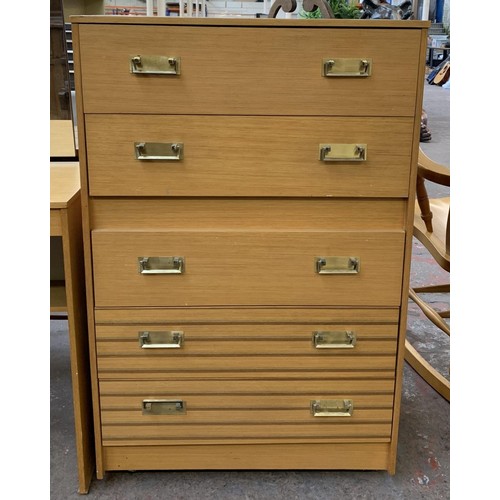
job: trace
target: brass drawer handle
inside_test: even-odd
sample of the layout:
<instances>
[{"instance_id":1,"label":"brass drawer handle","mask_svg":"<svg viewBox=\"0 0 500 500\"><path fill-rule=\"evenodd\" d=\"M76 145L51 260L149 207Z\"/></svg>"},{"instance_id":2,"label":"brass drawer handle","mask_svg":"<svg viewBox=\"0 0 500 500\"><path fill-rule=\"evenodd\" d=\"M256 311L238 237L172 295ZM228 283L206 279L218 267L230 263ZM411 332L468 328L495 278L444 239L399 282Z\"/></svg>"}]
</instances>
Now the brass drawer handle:
<instances>
[{"instance_id":1,"label":"brass drawer handle","mask_svg":"<svg viewBox=\"0 0 500 500\"><path fill-rule=\"evenodd\" d=\"M156 257L138 257L139 271L142 274L180 274L184 273L185 267L185 261L184 257L168 256L160 256Z\"/></svg>"},{"instance_id":2,"label":"brass drawer handle","mask_svg":"<svg viewBox=\"0 0 500 500\"><path fill-rule=\"evenodd\" d=\"M136 159L141 160L179 161L183 159L184 149L183 143L164 143L142 142L135 142L134 145Z\"/></svg>"},{"instance_id":3,"label":"brass drawer handle","mask_svg":"<svg viewBox=\"0 0 500 500\"><path fill-rule=\"evenodd\" d=\"M130 72L134 74L166 75L180 75L180 57L153 55L134 55L130 57Z\"/></svg>"},{"instance_id":4,"label":"brass drawer handle","mask_svg":"<svg viewBox=\"0 0 500 500\"><path fill-rule=\"evenodd\" d=\"M140 331L138 335L139 337L139 344L142 349L160 349L181 348L184 339L184 335L182 331Z\"/></svg>"},{"instance_id":5,"label":"brass drawer handle","mask_svg":"<svg viewBox=\"0 0 500 500\"><path fill-rule=\"evenodd\" d=\"M366 58L362 59L358 58L338 58L334 59L323 59L322 66L322 76L329 77L367 77L371 75L372 71L372 59Z\"/></svg>"},{"instance_id":6,"label":"brass drawer handle","mask_svg":"<svg viewBox=\"0 0 500 500\"><path fill-rule=\"evenodd\" d=\"M344 399L342 400L314 400L310 402L311 414L315 417L351 417L353 413L353 401L349 399Z\"/></svg>"},{"instance_id":7,"label":"brass drawer handle","mask_svg":"<svg viewBox=\"0 0 500 500\"><path fill-rule=\"evenodd\" d=\"M315 265L316 273L321 274L356 274L360 272L360 258L351 256L330 256L326 257L315 257Z\"/></svg>"},{"instance_id":8,"label":"brass drawer handle","mask_svg":"<svg viewBox=\"0 0 500 500\"><path fill-rule=\"evenodd\" d=\"M186 414L186 403L182 400L152 400L148 399L142 401L142 415L167 415L182 414Z\"/></svg>"},{"instance_id":9,"label":"brass drawer handle","mask_svg":"<svg viewBox=\"0 0 500 500\"><path fill-rule=\"evenodd\" d=\"M356 344L356 334L354 331L319 331L313 332L313 344L316 349L333 349L354 348Z\"/></svg>"},{"instance_id":10,"label":"brass drawer handle","mask_svg":"<svg viewBox=\"0 0 500 500\"><path fill-rule=\"evenodd\" d=\"M367 161L367 144L319 144L319 160L325 162L361 161Z\"/></svg>"}]
</instances>

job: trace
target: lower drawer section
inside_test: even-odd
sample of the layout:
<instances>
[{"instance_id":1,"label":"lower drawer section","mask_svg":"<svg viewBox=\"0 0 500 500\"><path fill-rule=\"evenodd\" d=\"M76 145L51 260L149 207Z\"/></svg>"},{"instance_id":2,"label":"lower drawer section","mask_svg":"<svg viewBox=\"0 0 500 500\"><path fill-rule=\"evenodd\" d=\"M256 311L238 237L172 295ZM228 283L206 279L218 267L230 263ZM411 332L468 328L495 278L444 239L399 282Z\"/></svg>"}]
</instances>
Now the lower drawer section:
<instances>
[{"instance_id":1,"label":"lower drawer section","mask_svg":"<svg viewBox=\"0 0 500 500\"><path fill-rule=\"evenodd\" d=\"M317 324L200 324L166 323L162 325L100 325L96 327L99 379L141 379L166 377L200 378L200 373L205 378L234 378L235 374L240 378L265 378L277 373L306 372L309 377L327 370L339 378L380 378L394 373L398 324L321 323Z\"/></svg>"},{"instance_id":2,"label":"lower drawer section","mask_svg":"<svg viewBox=\"0 0 500 500\"><path fill-rule=\"evenodd\" d=\"M323 377L318 379L298 380L207 380L121 381L100 381L101 420L103 445L145 445L247 443L261 443L388 442L391 437L394 383L394 379L368 380L339 380Z\"/></svg>"}]
</instances>

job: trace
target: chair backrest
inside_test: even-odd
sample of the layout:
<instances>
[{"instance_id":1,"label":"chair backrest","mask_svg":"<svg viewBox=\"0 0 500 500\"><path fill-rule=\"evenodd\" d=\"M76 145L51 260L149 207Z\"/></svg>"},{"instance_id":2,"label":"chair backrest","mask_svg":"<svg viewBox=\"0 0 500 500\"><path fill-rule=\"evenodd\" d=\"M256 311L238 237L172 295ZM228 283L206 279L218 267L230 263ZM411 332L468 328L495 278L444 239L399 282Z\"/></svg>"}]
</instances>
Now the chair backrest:
<instances>
[{"instance_id":1,"label":"chair backrest","mask_svg":"<svg viewBox=\"0 0 500 500\"><path fill-rule=\"evenodd\" d=\"M447 167L434 161L425 154L420 147L418 161L418 175L432 182L445 186L450 187L450 169Z\"/></svg>"},{"instance_id":2,"label":"chair backrest","mask_svg":"<svg viewBox=\"0 0 500 500\"><path fill-rule=\"evenodd\" d=\"M429 181L442 186L450 187L450 181L451 177L449 168L436 162L430 158L420 149L419 153L416 190L417 200L420 210L420 216L424 222L427 232L434 233L433 220L433 213L432 206L438 206L436 202L440 199L429 199L425 181ZM447 255L449 261L450 247L450 211L449 198L446 198L447 202L444 206L447 210L447 215L445 234L445 240L443 244L445 248L445 255ZM416 237L428 246L419 236L420 232L416 230ZM443 203L438 207L443 208Z\"/></svg>"}]
</instances>

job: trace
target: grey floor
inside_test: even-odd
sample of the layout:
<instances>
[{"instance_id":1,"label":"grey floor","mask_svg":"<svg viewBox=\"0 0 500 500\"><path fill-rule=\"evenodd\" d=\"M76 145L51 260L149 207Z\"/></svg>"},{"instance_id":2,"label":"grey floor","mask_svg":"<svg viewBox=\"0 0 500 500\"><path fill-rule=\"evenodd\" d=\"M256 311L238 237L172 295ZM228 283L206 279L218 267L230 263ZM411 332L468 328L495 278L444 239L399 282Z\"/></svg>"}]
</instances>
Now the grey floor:
<instances>
[{"instance_id":1,"label":"grey floor","mask_svg":"<svg viewBox=\"0 0 500 500\"><path fill-rule=\"evenodd\" d=\"M358 499L388 500L393 499L450 499L450 405L427 385L409 367L405 365L396 475L391 476L384 472L362 471L278 471L118 472L108 473L103 480L93 479L88 498L117 499L227 500ZM50 498L55 500L83 498L77 492L77 475L74 437L67 326L65 321L51 319L50 452ZM450 106L450 90L425 83L424 107L428 115L428 126L432 134L431 142L422 144L422 148L434 159L448 165L450 158L450 137L449 128ZM443 335L410 302L407 332L410 338L445 376L449 376L449 339ZM436 283L449 279L434 263L423 247L415 241L412 262L412 283L416 285L430 280ZM435 301L445 306L450 298L436 296ZM439 194L445 194L446 190L438 189Z\"/></svg>"}]
</instances>

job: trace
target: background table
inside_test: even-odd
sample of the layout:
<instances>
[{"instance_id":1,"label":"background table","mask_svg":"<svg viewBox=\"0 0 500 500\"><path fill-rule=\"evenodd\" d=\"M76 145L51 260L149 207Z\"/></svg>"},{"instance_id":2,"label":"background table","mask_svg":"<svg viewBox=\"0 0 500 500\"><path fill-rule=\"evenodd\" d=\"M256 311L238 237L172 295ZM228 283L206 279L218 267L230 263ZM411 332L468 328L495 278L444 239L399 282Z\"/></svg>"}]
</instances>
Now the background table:
<instances>
[{"instance_id":1,"label":"background table","mask_svg":"<svg viewBox=\"0 0 500 500\"><path fill-rule=\"evenodd\" d=\"M73 123L71 120L50 120L50 155L51 159L66 159L70 160L78 158L77 147L75 141L75 137Z\"/></svg>"},{"instance_id":2,"label":"background table","mask_svg":"<svg viewBox=\"0 0 500 500\"><path fill-rule=\"evenodd\" d=\"M62 238L64 273L64 282L51 283L50 294L50 306L51 314L55 312L67 312L72 383L79 485L78 492L87 494L95 467L95 461L89 363L89 352L85 292L85 281L83 255L82 226L80 197L79 162L59 162L50 164L50 236Z\"/></svg>"}]
</instances>

